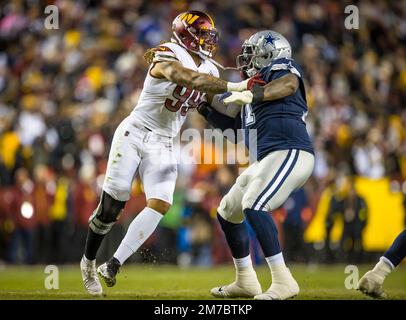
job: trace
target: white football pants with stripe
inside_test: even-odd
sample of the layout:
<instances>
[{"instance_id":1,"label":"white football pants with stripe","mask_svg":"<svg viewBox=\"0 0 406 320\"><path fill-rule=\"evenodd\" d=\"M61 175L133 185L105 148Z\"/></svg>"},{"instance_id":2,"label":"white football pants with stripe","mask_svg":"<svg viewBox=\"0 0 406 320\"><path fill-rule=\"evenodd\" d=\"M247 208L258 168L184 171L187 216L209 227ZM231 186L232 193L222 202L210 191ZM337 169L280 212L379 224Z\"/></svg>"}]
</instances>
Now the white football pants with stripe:
<instances>
[{"instance_id":1,"label":"white football pants with stripe","mask_svg":"<svg viewBox=\"0 0 406 320\"><path fill-rule=\"evenodd\" d=\"M287 199L292 192L304 185L312 173L314 165L314 157L311 153L301 150L293 149L270 152L265 158L250 165L237 179L234 185L223 198L218 209L219 214L226 220L232 223L239 223L243 222L245 218L243 212L244 209L251 209L261 211L271 211L280 207Z\"/></svg>"}]
</instances>

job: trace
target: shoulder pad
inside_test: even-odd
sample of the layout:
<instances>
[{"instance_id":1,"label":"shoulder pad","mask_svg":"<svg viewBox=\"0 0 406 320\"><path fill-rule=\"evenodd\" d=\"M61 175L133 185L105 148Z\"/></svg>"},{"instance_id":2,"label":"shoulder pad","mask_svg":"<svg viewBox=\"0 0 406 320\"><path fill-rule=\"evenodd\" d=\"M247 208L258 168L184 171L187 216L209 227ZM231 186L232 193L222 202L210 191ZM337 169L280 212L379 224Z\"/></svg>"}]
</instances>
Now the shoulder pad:
<instances>
[{"instance_id":1,"label":"shoulder pad","mask_svg":"<svg viewBox=\"0 0 406 320\"><path fill-rule=\"evenodd\" d=\"M154 57L153 62L172 61L178 61L177 57L173 50L168 46L164 44L162 45L160 45L154 49Z\"/></svg>"},{"instance_id":2,"label":"shoulder pad","mask_svg":"<svg viewBox=\"0 0 406 320\"><path fill-rule=\"evenodd\" d=\"M296 63L293 59L281 58L276 60L267 68L272 71L283 70L287 70L295 74L299 77L301 77L301 74L297 67L297 65Z\"/></svg>"}]
</instances>

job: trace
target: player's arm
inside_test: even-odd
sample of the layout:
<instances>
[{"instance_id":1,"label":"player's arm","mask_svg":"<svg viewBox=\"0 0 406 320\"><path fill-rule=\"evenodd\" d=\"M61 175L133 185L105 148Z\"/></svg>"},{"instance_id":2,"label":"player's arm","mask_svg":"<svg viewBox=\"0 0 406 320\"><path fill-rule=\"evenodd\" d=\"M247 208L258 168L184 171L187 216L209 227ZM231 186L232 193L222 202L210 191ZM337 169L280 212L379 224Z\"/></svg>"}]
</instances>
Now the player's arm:
<instances>
[{"instance_id":1,"label":"player's arm","mask_svg":"<svg viewBox=\"0 0 406 320\"><path fill-rule=\"evenodd\" d=\"M255 86L252 91L253 95L253 102L262 101L268 101L277 100L291 95L296 92L299 86L299 81L297 75L290 73L282 77L274 80L262 87L258 86Z\"/></svg>"},{"instance_id":2,"label":"player's arm","mask_svg":"<svg viewBox=\"0 0 406 320\"><path fill-rule=\"evenodd\" d=\"M226 104L231 103L243 104L260 102L263 101L268 101L277 100L293 94L298 89L299 85L299 81L297 75L290 73L286 75L274 80L270 82L264 86L254 85L252 90L240 92L232 92L226 93L222 95L222 99Z\"/></svg>"},{"instance_id":3,"label":"player's arm","mask_svg":"<svg viewBox=\"0 0 406 320\"><path fill-rule=\"evenodd\" d=\"M202 101L198 106L197 110L208 122L211 126L217 129L223 130L232 129L236 135L238 129L241 129L241 118L239 113L234 117L229 116L218 111L206 101ZM234 140L230 142L235 142Z\"/></svg>"},{"instance_id":4,"label":"player's arm","mask_svg":"<svg viewBox=\"0 0 406 320\"><path fill-rule=\"evenodd\" d=\"M203 99L205 99L213 109L229 117L234 118L235 118L240 111L241 111L241 107L231 104L225 104L220 100L221 96L221 94L213 95L215 94L206 94Z\"/></svg>"},{"instance_id":5,"label":"player's arm","mask_svg":"<svg viewBox=\"0 0 406 320\"><path fill-rule=\"evenodd\" d=\"M155 63L150 70L151 75L158 78L165 78L170 81L184 87L204 92L216 94L225 92L250 90L254 84L264 82L258 78L260 77L255 77L239 82L228 82L219 78L209 75L210 74L199 73L187 68L183 67L181 63L177 61L163 61Z\"/></svg>"}]
</instances>

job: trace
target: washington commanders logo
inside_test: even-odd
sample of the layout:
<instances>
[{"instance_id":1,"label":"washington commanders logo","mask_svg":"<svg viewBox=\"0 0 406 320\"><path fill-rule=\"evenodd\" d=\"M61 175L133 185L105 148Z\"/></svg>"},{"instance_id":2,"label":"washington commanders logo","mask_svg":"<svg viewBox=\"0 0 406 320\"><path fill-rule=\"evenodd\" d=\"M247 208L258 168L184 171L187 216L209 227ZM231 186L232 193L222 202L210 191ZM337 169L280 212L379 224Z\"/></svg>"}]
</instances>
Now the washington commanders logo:
<instances>
[{"instance_id":1,"label":"washington commanders logo","mask_svg":"<svg viewBox=\"0 0 406 320\"><path fill-rule=\"evenodd\" d=\"M187 24L191 24L196 21L199 17L200 16L189 13L185 13L180 16L180 20L185 21Z\"/></svg>"}]
</instances>

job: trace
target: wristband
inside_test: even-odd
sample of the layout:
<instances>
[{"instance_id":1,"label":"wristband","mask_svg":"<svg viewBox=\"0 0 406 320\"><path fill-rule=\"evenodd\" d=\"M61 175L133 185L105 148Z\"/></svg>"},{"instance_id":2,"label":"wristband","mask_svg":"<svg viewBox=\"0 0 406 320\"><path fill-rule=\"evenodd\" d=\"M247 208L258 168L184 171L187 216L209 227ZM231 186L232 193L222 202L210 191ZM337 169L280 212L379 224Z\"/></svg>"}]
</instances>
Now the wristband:
<instances>
[{"instance_id":1,"label":"wristband","mask_svg":"<svg viewBox=\"0 0 406 320\"><path fill-rule=\"evenodd\" d=\"M262 87L257 84L255 84L252 89L253 96L252 103L262 102L264 99L264 87Z\"/></svg>"},{"instance_id":2,"label":"wristband","mask_svg":"<svg viewBox=\"0 0 406 320\"><path fill-rule=\"evenodd\" d=\"M198 104L197 110L204 118L208 118L207 117L211 111L211 106L208 102L204 101L203 101Z\"/></svg>"}]
</instances>

